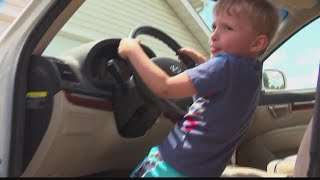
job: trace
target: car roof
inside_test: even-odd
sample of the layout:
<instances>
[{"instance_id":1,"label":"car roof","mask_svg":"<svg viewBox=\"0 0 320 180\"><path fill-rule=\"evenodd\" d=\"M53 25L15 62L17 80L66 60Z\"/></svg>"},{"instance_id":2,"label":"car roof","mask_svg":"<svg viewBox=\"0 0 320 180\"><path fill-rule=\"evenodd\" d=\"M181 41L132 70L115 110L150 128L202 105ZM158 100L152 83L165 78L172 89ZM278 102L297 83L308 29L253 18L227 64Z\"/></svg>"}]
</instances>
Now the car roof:
<instances>
[{"instance_id":1,"label":"car roof","mask_svg":"<svg viewBox=\"0 0 320 180\"><path fill-rule=\"evenodd\" d=\"M270 1L280 8L283 8L287 10L288 14L284 20L282 21L278 31L277 35L274 39L270 44L264 55L262 55L259 59L263 60L267 58L274 50L275 49L280 46L289 38L296 32L298 31L306 25L306 22L310 22L314 20L320 16L320 1L312 0L303 0L305 1L297 0L268 0Z\"/></svg>"}]
</instances>

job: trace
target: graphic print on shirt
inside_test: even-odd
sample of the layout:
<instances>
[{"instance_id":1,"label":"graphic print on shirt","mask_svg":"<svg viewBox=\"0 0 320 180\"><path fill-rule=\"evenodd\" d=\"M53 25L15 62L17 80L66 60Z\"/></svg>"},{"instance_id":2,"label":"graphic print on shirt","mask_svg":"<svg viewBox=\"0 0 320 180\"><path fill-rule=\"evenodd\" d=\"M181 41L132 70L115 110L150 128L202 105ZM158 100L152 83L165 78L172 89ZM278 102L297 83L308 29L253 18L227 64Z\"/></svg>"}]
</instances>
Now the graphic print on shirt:
<instances>
[{"instance_id":1,"label":"graphic print on shirt","mask_svg":"<svg viewBox=\"0 0 320 180\"><path fill-rule=\"evenodd\" d=\"M173 133L169 133L169 141L173 149L175 149L178 143L183 143L183 148L189 149L192 148L192 147L186 138L186 135L191 136L189 135L200 136L204 134L204 133L200 131L197 127L203 127L207 124L203 120L203 114L205 111L205 105L211 102L207 99L201 97L195 101L189 109L189 111L184 117L184 119L182 123L177 123L174 128Z\"/></svg>"}]
</instances>

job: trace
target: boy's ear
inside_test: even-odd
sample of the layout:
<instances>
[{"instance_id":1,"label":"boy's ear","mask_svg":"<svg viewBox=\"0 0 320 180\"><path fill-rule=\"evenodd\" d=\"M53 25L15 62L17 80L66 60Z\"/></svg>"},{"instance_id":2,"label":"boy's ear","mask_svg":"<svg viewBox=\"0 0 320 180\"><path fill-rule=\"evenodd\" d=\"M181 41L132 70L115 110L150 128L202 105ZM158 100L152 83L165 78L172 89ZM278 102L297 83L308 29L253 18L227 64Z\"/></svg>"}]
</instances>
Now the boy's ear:
<instances>
[{"instance_id":1,"label":"boy's ear","mask_svg":"<svg viewBox=\"0 0 320 180\"><path fill-rule=\"evenodd\" d=\"M267 36L265 35L259 35L256 39L254 43L252 45L250 50L253 52L260 52L266 48L267 48L268 44L269 44L269 40Z\"/></svg>"}]
</instances>

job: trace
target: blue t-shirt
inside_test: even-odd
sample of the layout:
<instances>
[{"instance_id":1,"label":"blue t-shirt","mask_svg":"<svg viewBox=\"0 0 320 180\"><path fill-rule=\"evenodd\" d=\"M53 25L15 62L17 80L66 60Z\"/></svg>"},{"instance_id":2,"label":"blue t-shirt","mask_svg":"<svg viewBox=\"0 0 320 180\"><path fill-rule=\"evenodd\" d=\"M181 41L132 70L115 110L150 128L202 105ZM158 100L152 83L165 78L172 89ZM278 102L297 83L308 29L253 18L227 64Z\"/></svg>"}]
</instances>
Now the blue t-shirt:
<instances>
[{"instance_id":1,"label":"blue t-shirt","mask_svg":"<svg viewBox=\"0 0 320 180\"><path fill-rule=\"evenodd\" d=\"M257 106L261 88L261 69L256 60L244 57L238 57L225 53L219 53L218 55L206 62L196 67L186 71L195 86L197 93L194 98L194 102L187 113L182 120L177 122L168 136L159 146L159 150L164 160L179 172L185 175L195 177L206 177L210 176L219 177L222 173L230 160L232 155L241 139L244 135L251 121Z\"/></svg>"}]
</instances>

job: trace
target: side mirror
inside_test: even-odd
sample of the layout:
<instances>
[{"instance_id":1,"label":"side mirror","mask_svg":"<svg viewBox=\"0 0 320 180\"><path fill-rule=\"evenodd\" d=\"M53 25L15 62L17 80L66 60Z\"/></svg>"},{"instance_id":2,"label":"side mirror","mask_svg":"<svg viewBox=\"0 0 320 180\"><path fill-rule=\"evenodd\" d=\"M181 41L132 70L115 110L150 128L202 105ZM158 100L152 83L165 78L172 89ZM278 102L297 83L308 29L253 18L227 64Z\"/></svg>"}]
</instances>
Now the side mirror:
<instances>
[{"instance_id":1,"label":"side mirror","mask_svg":"<svg viewBox=\"0 0 320 180\"><path fill-rule=\"evenodd\" d=\"M265 90L275 90L286 89L287 84L285 76L283 72L279 70L271 69L265 69L262 76L263 86Z\"/></svg>"}]
</instances>

